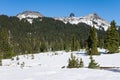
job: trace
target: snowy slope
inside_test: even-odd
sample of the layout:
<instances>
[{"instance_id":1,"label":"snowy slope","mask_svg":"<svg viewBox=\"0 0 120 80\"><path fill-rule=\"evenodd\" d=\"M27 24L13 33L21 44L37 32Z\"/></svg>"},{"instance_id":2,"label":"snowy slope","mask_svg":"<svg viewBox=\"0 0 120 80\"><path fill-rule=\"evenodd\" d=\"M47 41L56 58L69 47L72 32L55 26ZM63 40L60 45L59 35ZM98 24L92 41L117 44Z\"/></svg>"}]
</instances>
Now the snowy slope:
<instances>
[{"instance_id":1,"label":"snowy slope","mask_svg":"<svg viewBox=\"0 0 120 80\"><path fill-rule=\"evenodd\" d=\"M91 14L89 14L85 16L79 17L68 17L58 18L54 18L54 19L62 21L65 23L69 23L68 22L72 24L85 23L91 26L95 26L95 28L100 29L104 28L105 32L107 30L110 25L109 23L101 18L95 13Z\"/></svg>"},{"instance_id":2,"label":"snowy slope","mask_svg":"<svg viewBox=\"0 0 120 80\"><path fill-rule=\"evenodd\" d=\"M116 72L105 70L94 69L82 68L78 69L74 69L60 68L63 66L67 66L68 62L68 58L70 57L71 53L71 52L59 51L55 52L48 52L36 54L34 54L34 59L30 59L32 58L31 55L22 55L18 57L21 58L17 61L15 56L13 61L9 60L10 59L3 60L3 65L4 66L0 67L0 80L89 80L120 80L120 72ZM93 57L96 61L97 62L102 66L107 66L120 67L120 62L119 64L120 58L120 53L115 53L117 54L102 54L99 56L95 56ZM86 67L87 67L90 60L89 61L89 56L84 55L85 51L84 50L72 52L78 58L82 58L84 62L85 66ZM21 68L21 65L17 65L18 61L19 63L20 64L25 63L25 67ZM102 51L101 49L98 51L102 52L106 51L103 49Z\"/></svg>"},{"instance_id":3,"label":"snowy slope","mask_svg":"<svg viewBox=\"0 0 120 80\"><path fill-rule=\"evenodd\" d=\"M31 23L33 22L31 21L35 18L42 17L44 16L40 13L35 11L24 11L24 12L17 14L17 17L20 19L26 19Z\"/></svg>"}]
</instances>

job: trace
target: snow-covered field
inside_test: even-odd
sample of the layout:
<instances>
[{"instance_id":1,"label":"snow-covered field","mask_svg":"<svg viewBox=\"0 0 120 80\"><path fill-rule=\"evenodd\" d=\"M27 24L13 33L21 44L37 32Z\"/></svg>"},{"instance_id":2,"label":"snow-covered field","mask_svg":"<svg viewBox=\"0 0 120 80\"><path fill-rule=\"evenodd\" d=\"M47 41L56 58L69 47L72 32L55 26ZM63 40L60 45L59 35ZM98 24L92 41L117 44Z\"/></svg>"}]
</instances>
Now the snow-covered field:
<instances>
[{"instance_id":1,"label":"snow-covered field","mask_svg":"<svg viewBox=\"0 0 120 80\"><path fill-rule=\"evenodd\" d=\"M97 69L79 68L70 69L66 68L61 68L64 66L66 67L68 63L68 59L72 53L77 56L75 57L81 58L83 59L85 67L87 67L90 61L89 56L87 56L85 55L83 50L79 51L71 52L60 51L52 52L48 52L36 54L34 54L34 58L33 60L31 54L29 55L23 55L19 56L19 60L16 60L16 57L14 57L14 60L8 60L10 59L4 60L3 61L3 66L0 67L0 80L120 80L120 71L118 72L111 71L109 70ZM115 53L117 54L102 54L99 56L93 56L94 60L100 64L100 66L113 67L120 67L120 53ZM99 50L101 53L104 52L104 49L99 49ZM24 67L21 66L21 63L22 65L24 61ZM120 70L119 68L118 70Z\"/></svg>"}]
</instances>

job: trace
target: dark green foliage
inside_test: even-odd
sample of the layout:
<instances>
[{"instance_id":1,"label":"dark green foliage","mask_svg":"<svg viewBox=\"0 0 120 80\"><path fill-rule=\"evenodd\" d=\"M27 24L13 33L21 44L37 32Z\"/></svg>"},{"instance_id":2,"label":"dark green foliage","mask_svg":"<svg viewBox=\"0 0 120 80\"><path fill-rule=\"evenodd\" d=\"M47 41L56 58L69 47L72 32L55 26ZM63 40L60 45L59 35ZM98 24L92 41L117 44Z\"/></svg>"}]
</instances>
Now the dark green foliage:
<instances>
[{"instance_id":1,"label":"dark green foliage","mask_svg":"<svg viewBox=\"0 0 120 80\"><path fill-rule=\"evenodd\" d=\"M75 48L75 42L76 40L74 35L72 36L71 45L71 50L73 51L77 50Z\"/></svg>"},{"instance_id":2,"label":"dark green foliage","mask_svg":"<svg viewBox=\"0 0 120 80\"><path fill-rule=\"evenodd\" d=\"M68 66L66 67L71 68L79 68L79 61L72 53L70 59L69 57Z\"/></svg>"},{"instance_id":3,"label":"dark green foliage","mask_svg":"<svg viewBox=\"0 0 120 80\"><path fill-rule=\"evenodd\" d=\"M105 42L104 44L105 40L105 31L104 30L101 30L97 31L98 35L97 33L98 37L98 47L103 48L105 48Z\"/></svg>"},{"instance_id":4,"label":"dark green foliage","mask_svg":"<svg viewBox=\"0 0 120 80\"><path fill-rule=\"evenodd\" d=\"M31 57L31 59L34 59L34 54L32 54Z\"/></svg>"},{"instance_id":5,"label":"dark green foliage","mask_svg":"<svg viewBox=\"0 0 120 80\"><path fill-rule=\"evenodd\" d=\"M77 58L72 54L71 53L71 57L69 59L67 68L80 68L84 66L82 59L80 59L80 62L78 58Z\"/></svg>"},{"instance_id":6,"label":"dark green foliage","mask_svg":"<svg viewBox=\"0 0 120 80\"><path fill-rule=\"evenodd\" d=\"M99 63L96 63L92 56L90 56L90 62L88 66L88 68L90 68L95 69L100 67L101 66L97 64Z\"/></svg>"},{"instance_id":7,"label":"dark green foliage","mask_svg":"<svg viewBox=\"0 0 120 80\"><path fill-rule=\"evenodd\" d=\"M0 66L2 66L2 53L0 53Z\"/></svg>"},{"instance_id":8,"label":"dark green foliage","mask_svg":"<svg viewBox=\"0 0 120 80\"><path fill-rule=\"evenodd\" d=\"M40 52L45 52L46 50L46 46L44 42L42 42L40 46Z\"/></svg>"},{"instance_id":9,"label":"dark green foliage","mask_svg":"<svg viewBox=\"0 0 120 80\"><path fill-rule=\"evenodd\" d=\"M83 23L79 23L78 25L74 25L69 23L66 24L61 21L55 20L51 18L45 17L34 19L32 24L31 24L25 19L20 20L16 17L9 17L5 15L0 15L0 28L5 28L7 31L8 35L7 35L9 39L8 40L9 45L8 46L6 45L7 48L5 49L9 50L10 53L9 54L7 53L4 54L4 58L10 58L12 54L12 56L24 54L37 53L41 52L50 51L64 50L68 51L73 50L71 51L78 50L81 48L85 48L87 44L86 43L87 37L88 39L88 34L90 26L87 25ZM100 30L99 32L101 32Z\"/></svg>"},{"instance_id":10,"label":"dark green foliage","mask_svg":"<svg viewBox=\"0 0 120 80\"><path fill-rule=\"evenodd\" d=\"M0 53L0 66L2 66L2 55Z\"/></svg>"},{"instance_id":11,"label":"dark green foliage","mask_svg":"<svg viewBox=\"0 0 120 80\"><path fill-rule=\"evenodd\" d=\"M111 25L107 31L106 33L105 44L105 48L108 49L108 53L113 53L118 52L119 46L119 35L116 29L115 21L113 21L112 20Z\"/></svg>"},{"instance_id":12,"label":"dark green foliage","mask_svg":"<svg viewBox=\"0 0 120 80\"><path fill-rule=\"evenodd\" d=\"M10 17L3 15L1 15L0 18L0 26L1 28L5 28L9 31L11 35L10 44L12 48L12 54L14 53L18 53L14 55L17 55L22 54L35 53L47 51L51 50L55 51L60 50L64 50L68 51L71 50L72 40L72 35L73 33L75 38L73 47L74 46L73 50L78 50L78 47L79 49L81 45L77 43L80 43L85 44L85 42L84 42L87 38L87 33L83 33L86 32L88 32L88 25L81 23L77 25L73 25L68 23L69 24L64 24L63 22L49 18L44 17L40 18L34 19L32 24L31 24L25 19L20 20L16 17Z\"/></svg>"},{"instance_id":13,"label":"dark green foliage","mask_svg":"<svg viewBox=\"0 0 120 80\"><path fill-rule=\"evenodd\" d=\"M73 35L71 41L71 51L79 50L80 48L80 43L75 37L75 35Z\"/></svg>"},{"instance_id":14,"label":"dark green foliage","mask_svg":"<svg viewBox=\"0 0 120 80\"><path fill-rule=\"evenodd\" d=\"M18 55L16 58L17 62L19 59Z\"/></svg>"},{"instance_id":15,"label":"dark green foliage","mask_svg":"<svg viewBox=\"0 0 120 80\"><path fill-rule=\"evenodd\" d=\"M97 48L97 41L98 43L97 35L96 31L94 27L91 27L89 32L89 36L87 42L87 47L88 45L87 50L87 54L90 55L99 55Z\"/></svg>"},{"instance_id":16,"label":"dark green foliage","mask_svg":"<svg viewBox=\"0 0 120 80\"><path fill-rule=\"evenodd\" d=\"M10 44L9 41L8 30L5 28L0 28L0 53L3 59L4 58L12 58L13 54L12 56L13 52L12 54L12 49Z\"/></svg>"},{"instance_id":17,"label":"dark green foliage","mask_svg":"<svg viewBox=\"0 0 120 80\"><path fill-rule=\"evenodd\" d=\"M84 67L84 64L81 57L79 65L80 68Z\"/></svg>"}]
</instances>

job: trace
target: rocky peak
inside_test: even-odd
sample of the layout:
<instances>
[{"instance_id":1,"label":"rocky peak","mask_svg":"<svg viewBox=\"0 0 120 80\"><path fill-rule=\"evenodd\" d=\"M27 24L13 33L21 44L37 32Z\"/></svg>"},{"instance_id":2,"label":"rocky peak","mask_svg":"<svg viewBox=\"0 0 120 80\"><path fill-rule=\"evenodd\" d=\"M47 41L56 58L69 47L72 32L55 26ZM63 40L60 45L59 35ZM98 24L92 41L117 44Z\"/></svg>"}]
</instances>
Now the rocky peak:
<instances>
[{"instance_id":1,"label":"rocky peak","mask_svg":"<svg viewBox=\"0 0 120 80\"><path fill-rule=\"evenodd\" d=\"M35 11L25 11L16 15L18 16L17 17L21 19L26 18L35 18L42 17L44 16L40 13Z\"/></svg>"},{"instance_id":2,"label":"rocky peak","mask_svg":"<svg viewBox=\"0 0 120 80\"><path fill-rule=\"evenodd\" d=\"M68 22L72 24L75 24L84 23L91 26L95 26L96 29L104 28L105 32L107 30L110 25L108 22L99 17L96 13L91 13L93 14L89 14L85 16L77 17L69 17L57 18L54 19L62 21L65 23L69 23Z\"/></svg>"},{"instance_id":3,"label":"rocky peak","mask_svg":"<svg viewBox=\"0 0 120 80\"><path fill-rule=\"evenodd\" d=\"M94 13L93 14L89 14L83 17L83 18L92 19L102 19L97 15L99 14Z\"/></svg>"}]
</instances>

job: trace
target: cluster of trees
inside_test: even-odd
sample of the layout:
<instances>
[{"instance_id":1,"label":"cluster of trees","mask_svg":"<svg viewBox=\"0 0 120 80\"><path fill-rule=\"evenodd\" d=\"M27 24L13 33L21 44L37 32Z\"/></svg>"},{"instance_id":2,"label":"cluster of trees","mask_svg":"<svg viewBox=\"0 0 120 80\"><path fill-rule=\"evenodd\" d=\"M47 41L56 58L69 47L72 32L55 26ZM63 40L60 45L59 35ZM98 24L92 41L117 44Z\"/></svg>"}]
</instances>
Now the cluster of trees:
<instances>
[{"instance_id":1,"label":"cluster of trees","mask_svg":"<svg viewBox=\"0 0 120 80\"><path fill-rule=\"evenodd\" d=\"M76 55L75 57L72 53L68 61L68 65L67 68L83 68L84 67L84 63L81 57L80 61L77 57L76 59ZM101 67L100 66L98 63L97 64L91 55L90 58L90 63L88 64L88 68L96 69Z\"/></svg>"},{"instance_id":2,"label":"cluster of trees","mask_svg":"<svg viewBox=\"0 0 120 80\"><path fill-rule=\"evenodd\" d=\"M117 28L115 24L116 24L114 20L113 20L110 25L110 26L106 32L105 38L104 41L104 48L107 49L107 53L115 53L119 52L119 47L120 39L119 34ZM87 41L87 49L86 47L87 51L87 54L90 55L100 55L100 52L99 54L97 49L98 45L98 36L96 31L94 27L91 27L89 33L89 35Z\"/></svg>"},{"instance_id":3,"label":"cluster of trees","mask_svg":"<svg viewBox=\"0 0 120 80\"><path fill-rule=\"evenodd\" d=\"M105 48L108 49L109 54L110 53L115 53L119 52L119 47L120 41L119 43L120 38L118 32L116 28L116 27L115 23L116 25L115 21L112 21L111 24L110 28L108 29L106 33L105 44Z\"/></svg>"},{"instance_id":4,"label":"cluster of trees","mask_svg":"<svg viewBox=\"0 0 120 80\"><path fill-rule=\"evenodd\" d=\"M90 55L99 54L96 48L99 47L109 49L107 50L111 53L118 52L119 41L119 36L118 32L120 32L120 29L116 30L116 27L114 21L111 24L111 26L106 33L104 30L96 30L93 26L93 28L83 23L79 23L78 25L74 25L69 23L66 24L61 21L57 20L52 19L54 18L43 17L35 19L33 19L33 23L31 24L25 19L23 19L21 20L16 17L12 16L13 17L9 17L5 15L0 15L0 60L3 58L10 58L15 55L25 54L42 52L47 51L51 51L64 50L68 51L71 50L73 51L78 50L81 48L87 48L88 54ZM113 45L109 45L112 43ZM73 14L70 15L73 16ZM113 44L114 42L115 44ZM113 49L114 48L116 49Z\"/></svg>"},{"instance_id":5,"label":"cluster of trees","mask_svg":"<svg viewBox=\"0 0 120 80\"><path fill-rule=\"evenodd\" d=\"M88 34L89 26L83 23L77 24L79 25L66 24L60 21L52 19L53 18L48 18L44 17L36 19L34 19L32 24L31 24L25 19L20 20L16 17L9 17L5 15L1 15L0 18L0 30L5 29L7 33L6 37L7 37L8 40L5 41L8 43L12 50L8 52L13 52L11 53L17 55L22 54L35 53L47 51L66 50L66 51L73 50L79 50L81 48L85 48L86 41ZM4 54L4 58L8 58L11 56L5 56ZM2 33L1 34L2 36Z\"/></svg>"}]
</instances>

